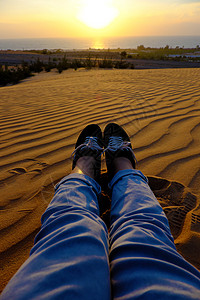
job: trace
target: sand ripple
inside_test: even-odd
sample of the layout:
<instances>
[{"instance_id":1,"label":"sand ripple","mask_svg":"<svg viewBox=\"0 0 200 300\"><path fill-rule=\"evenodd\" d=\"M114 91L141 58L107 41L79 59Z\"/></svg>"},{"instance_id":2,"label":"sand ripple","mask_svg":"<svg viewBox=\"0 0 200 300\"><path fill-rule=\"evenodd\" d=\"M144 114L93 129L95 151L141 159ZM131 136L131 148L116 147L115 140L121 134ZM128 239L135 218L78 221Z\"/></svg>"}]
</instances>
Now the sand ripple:
<instances>
[{"instance_id":1,"label":"sand ripple","mask_svg":"<svg viewBox=\"0 0 200 300\"><path fill-rule=\"evenodd\" d=\"M129 134L138 160L138 167L149 177L150 183L168 218L178 251L200 269L200 208L199 204L200 192L200 93L199 85L200 79L200 69L166 69L164 70L117 70L67 71L61 74L53 73L38 75L18 85L0 88L0 184L1 188L0 213L0 232L1 288L27 257L33 242L33 238L40 227L40 217L52 197L54 185L65 175L70 172L71 164L70 156L79 133L87 124L96 123L103 127L109 122L116 122L123 126Z\"/></svg>"}]
</instances>

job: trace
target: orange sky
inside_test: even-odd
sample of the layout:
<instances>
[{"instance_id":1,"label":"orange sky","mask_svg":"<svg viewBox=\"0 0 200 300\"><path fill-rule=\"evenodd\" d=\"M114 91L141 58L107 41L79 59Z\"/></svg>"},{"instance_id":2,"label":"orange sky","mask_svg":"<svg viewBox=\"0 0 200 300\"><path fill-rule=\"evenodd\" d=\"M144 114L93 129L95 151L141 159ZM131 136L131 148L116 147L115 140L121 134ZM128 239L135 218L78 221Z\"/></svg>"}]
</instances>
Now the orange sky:
<instances>
[{"instance_id":1,"label":"orange sky","mask_svg":"<svg viewBox=\"0 0 200 300\"><path fill-rule=\"evenodd\" d=\"M0 38L28 38L61 37L84 37L131 36L166 35L200 35L200 1L196 1L178 0L174 1L170 0L142 0L138 1L132 0L28 0L7 0L0 2Z\"/></svg>"}]
</instances>

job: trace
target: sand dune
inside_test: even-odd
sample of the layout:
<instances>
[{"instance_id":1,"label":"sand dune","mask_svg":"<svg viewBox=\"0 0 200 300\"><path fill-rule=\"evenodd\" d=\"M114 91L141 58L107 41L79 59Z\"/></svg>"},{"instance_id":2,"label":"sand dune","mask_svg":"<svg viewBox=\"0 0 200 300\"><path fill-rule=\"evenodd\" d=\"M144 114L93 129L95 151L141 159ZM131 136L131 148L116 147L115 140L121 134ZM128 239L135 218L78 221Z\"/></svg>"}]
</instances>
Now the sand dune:
<instances>
[{"instance_id":1,"label":"sand dune","mask_svg":"<svg viewBox=\"0 0 200 300\"><path fill-rule=\"evenodd\" d=\"M149 181L169 220L177 248L183 256L200 269L200 208L199 204L200 192L200 93L199 85L200 79L200 69L167 69L165 70L92 70L67 71L61 74L55 72L43 73L14 86L0 87L0 185L1 189L0 212L0 249L1 271L0 280L2 289L9 279L28 256L34 237L40 226L40 218L52 197L54 186L62 177L70 172L71 164L70 156L79 133L87 124L96 123L103 127L109 122L113 121L124 126L130 136L138 162L137 167L149 176Z\"/></svg>"}]
</instances>

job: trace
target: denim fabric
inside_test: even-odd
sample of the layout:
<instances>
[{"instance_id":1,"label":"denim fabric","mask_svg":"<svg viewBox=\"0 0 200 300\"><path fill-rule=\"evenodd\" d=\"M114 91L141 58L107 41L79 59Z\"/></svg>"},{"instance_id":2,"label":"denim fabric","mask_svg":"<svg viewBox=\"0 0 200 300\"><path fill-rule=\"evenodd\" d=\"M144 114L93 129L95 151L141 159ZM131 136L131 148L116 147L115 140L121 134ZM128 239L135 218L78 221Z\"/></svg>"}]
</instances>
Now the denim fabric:
<instances>
[{"instance_id":1,"label":"denim fabric","mask_svg":"<svg viewBox=\"0 0 200 300\"><path fill-rule=\"evenodd\" d=\"M185 299L200 299L200 275L199 271L183 259L183 258L176 250L167 219L160 205L148 185L147 179L140 171L134 170L125 170L117 173L114 177L110 184L112 191L111 221L110 242L110 254L112 289L113 298L122 300L135 299L144 299L148 300L155 299Z\"/></svg>"},{"instance_id":2,"label":"denim fabric","mask_svg":"<svg viewBox=\"0 0 200 300\"><path fill-rule=\"evenodd\" d=\"M31 251L30 257L23 265L9 283L3 293L1 299L15 300L20 299L28 300L33 299L64 299L98 299L110 300L110 282L109 259L108 235L106 226L99 216L98 197L101 191L100 187L94 180L87 176L76 174L67 176L56 186L55 195L53 199L42 217L42 227L35 239L35 244Z\"/></svg>"},{"instance_id":3,"label":"denim fabric","mask_svg":"<svg viewBox=\"0 0 200 300\"><path fill-rule=\"evenodd\" d=\"M101 190L97 182L85 175L73 174L66 177L56 186L55 195L42 218L42 227L35 239L35 244L31 251L31 255L11 280L2 294L1 299L67 299L71 300L78 299L104 300L111 299L155 299L156 295L158 299L200 299L200 273L177 253L165 214L149 187L146 178L139 170L125 170L117 173L109 185L112 191L111 222L111 227L109 236L105 225L99 216L99 207L98 203Z\"/></svg>"}]
</instances>

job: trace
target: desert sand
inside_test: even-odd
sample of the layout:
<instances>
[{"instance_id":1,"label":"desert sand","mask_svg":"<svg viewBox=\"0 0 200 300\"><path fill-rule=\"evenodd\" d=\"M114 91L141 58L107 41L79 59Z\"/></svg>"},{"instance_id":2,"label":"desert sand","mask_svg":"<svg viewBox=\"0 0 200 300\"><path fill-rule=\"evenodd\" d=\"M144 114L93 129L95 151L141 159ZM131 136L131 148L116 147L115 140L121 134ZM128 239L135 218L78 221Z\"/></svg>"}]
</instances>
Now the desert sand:
<instances>
[{"instance_id":1,"label":"desert sand","mask_svg":"<svg viewBox=\"0 0 200 300\"><path fill-rule=\"evenodd\" d=\"M70 158L77 137L80 132L87 124L96 123L103 129L108 122L116 122L124 127L129 134L138 162L137 166L149 179L150 185L162 206L168 218L178 251L195 266L200 269L200 136L200 69L166 69L162 70L81 70L75 71L69 70L59 74L55 72L47 73L42 73L17 85L0 88L0 184L1 190L0 209L0 291L4 287L9 279L26 259L33 244L34 237L40 228L40 219L42 214L53 196L55 184L64 176L70 172L72 162ZM105 169L104 162L101 169Z\"/></svg>"}]
</instances>

